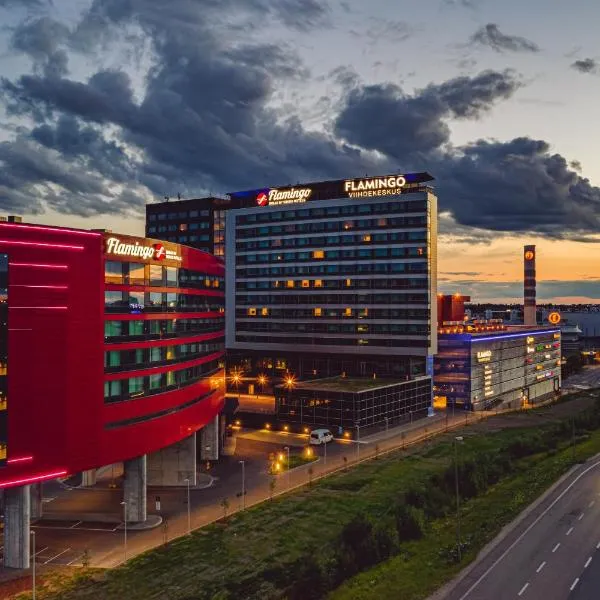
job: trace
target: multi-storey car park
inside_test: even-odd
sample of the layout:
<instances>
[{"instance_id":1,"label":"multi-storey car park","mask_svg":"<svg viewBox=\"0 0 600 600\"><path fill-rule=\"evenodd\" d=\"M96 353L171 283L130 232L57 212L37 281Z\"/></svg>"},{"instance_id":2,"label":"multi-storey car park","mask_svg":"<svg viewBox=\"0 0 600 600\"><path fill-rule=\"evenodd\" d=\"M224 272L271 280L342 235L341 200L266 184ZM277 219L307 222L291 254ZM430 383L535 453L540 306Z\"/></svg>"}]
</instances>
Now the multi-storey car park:
<instances>
[{"instance_id":1,"label":"multi-storey car park","mask_svg":"<svg viewBox=\"0 0 600 600\"><path fill-rule=\"evenodd\" d=\"M196 481L196 432L201 432L203 452L209 447L214 458L219 444L218 416L224 405L224 269L221 261L199 250L149 239L119 236L111 233L24 224L0 222L0 478L5 510L4 558L6 566L21 567L29 565L29 521L41 508L38 482L125 461L124 501L127 521L146 520L146 483L175 484L173 472ZM180 471L170 469L170 449L176 447Z\"/></svg>"}]
</instances>

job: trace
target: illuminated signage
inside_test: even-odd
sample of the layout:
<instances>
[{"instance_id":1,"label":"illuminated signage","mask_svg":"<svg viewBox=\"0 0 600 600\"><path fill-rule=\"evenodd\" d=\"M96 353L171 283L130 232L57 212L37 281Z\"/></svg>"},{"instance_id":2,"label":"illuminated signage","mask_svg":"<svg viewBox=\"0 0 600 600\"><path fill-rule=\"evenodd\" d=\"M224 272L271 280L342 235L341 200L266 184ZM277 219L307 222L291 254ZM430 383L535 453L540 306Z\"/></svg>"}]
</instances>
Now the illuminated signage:
<instances>
[{"instance_id":1,"label":"illuminated signage","mask_svg":"<svg viewBox=\"0 0 600 600\"><path fill-rule=\"evenodd\" d=\"M553 333L553 338L556 339L560 339L561 335L560 333L555 333L554 335Z\"/></svg>"},{"instance_id":2,"label":"illuminated signage","mask_svg":"<svg viewBox=\"0 0 600 600\"><path fill-rule=\"evenodd\" d=\"M105 247L105 251L107 255L116 256L124 256L146 260L152 259L158 261L166 260L182 261L181 257L176 251L167 249L163 244L159 243L151 244L137 241L125 242L115 237L111 237L106 240Z\"/></svg>"},{"instance_id":3,"label":"illuminated signage","mask_svg":"<svg viewBox=\"0 0 600 600\"><path fill-rule=\"evenodd\" d=\"M535 350L536 349L532 346L528 346L527 349L527 353L533 353Z\"/></svg>"},{"instance_id":4,"label":"illuminated signage","mask_svg":"<svg viewBox=\"0 0 600 600\"><path fill-rule=\"evenodd\" d=\"M526 342L527 340L527 344L531 344L535 342L534 337L530 336L528 336Z\"/></svg>"},{"instance_id":5,"label":"illuminated signage","mask_svg":"<svg viewBox=\"0 0 600 600\"><path fill-rule=\"evenodd\" d=\"M344 181L344 190L350 198L370 197L375 196L397 195L401 193L402 189L406 184L406 180L404 176L399 175L389 177L351 180Z\"/></svg>"},{"instance_id":6,"label":"illuminated signage","mask_svg":"<svg viewBox=\"0 0 600 600\"><path fill-rule=\"evenodd\" d=\"M531 250L527 250L524 255L525 259L530 261L534 259L535 257L535 255L533 251Z\"/></svg>"},{"instance_id":7,"label":"illuminated signage","mask_svg":"<svg viewBox=\"0 0 600 600\"><path fill-rule=\"evenodd\" d=\"M311 196L312 189L307 187L308 188L298 188L278 189L274 188L259 192L256 197L256 202L258 206L277 205L304 202Z\"/></svg>"},{"instance_id":8,"label":"illuminated signage","mask_svg":"<svg viewBox=\"0 0 600 600\"><path fill-rule=\"evenodd\" d=\"M487 350L485 351L481 351L477 352L477 358L478 362L489 362L492 356L492 352L491 350Z\"/></svg>"},{"instance_id":9,"label":"illuminated signage","mask_svg":"<svg viewBox=\"0 0 600 600\"><path fill-rule=\"evenodd\" d=\"M0 467L7 465L8 427L8 412L7 408L8 398L8 358L9 346L8 342L9 332L9 288L8 284L9 276L9 263L7 254L0 254Z\"/></svg>"},{"instance_id":10,"label":"illuminated signage","mask_svg":"<svg viewBox=\"0 0 600 600\"><path fill-rule=\"evenodd\" d=\"M561 317L560 313L556 312L550 312L548 316L548 320L550 324L556 325L561 322Z\"/></svg>"}]
</instances>

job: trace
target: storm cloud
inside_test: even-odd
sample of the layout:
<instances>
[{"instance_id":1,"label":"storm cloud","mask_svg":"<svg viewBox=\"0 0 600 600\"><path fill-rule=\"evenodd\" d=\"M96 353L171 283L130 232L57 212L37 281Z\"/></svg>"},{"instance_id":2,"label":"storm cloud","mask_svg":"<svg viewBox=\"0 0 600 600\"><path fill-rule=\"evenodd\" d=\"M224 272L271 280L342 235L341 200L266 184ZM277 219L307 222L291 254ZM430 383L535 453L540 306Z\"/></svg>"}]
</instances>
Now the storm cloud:
<instances>
[{"instance_id":1,"label":"storm cloud","mask_svg":"<svg viewBox=\"0 0 600 600\"><path fill-rule=\"evenodd\" d=\"M290 45L278 41L284 36L251 35L272 28L301 35L332 24L328 4L311 0L133 0L94 0L80 20L67 26L47 16L30 17L12 32L12 49L29 56L33 63L32 72L0 80L0 98L8 115L18 123L12 138L0 144L0 205L15 212L32 213L49 209L85 216L113 213L140 216L145 200L181 191L184 195L218 193L261 186L350 177L360 174L428 169L436 177L442 214L440 230L467 243L489 243L493 236L526 231L548 236L583 239L599 230L600 192L544 141L522 137L509 141L479 140L456 147L451 140L451 123L458 120L476 120L488 114L498 103L511 100L524 85L517 72L488 70L431 84L416 90L406 90L396 81L364 84L355 72L343 66L330 73L329 82L340 91L340 99L328 104L328 126L318 130L308 129L297 113L274 102L283 88L311 85L311 74ZM101 54L109 40L119 46L141 47L147 70L140 79L134 72L101 64L86 78L68 74L72 56ZM534 51L534 43L501 33L492 24L487 40L503 50Z\"/></svg>"}]
</instances>

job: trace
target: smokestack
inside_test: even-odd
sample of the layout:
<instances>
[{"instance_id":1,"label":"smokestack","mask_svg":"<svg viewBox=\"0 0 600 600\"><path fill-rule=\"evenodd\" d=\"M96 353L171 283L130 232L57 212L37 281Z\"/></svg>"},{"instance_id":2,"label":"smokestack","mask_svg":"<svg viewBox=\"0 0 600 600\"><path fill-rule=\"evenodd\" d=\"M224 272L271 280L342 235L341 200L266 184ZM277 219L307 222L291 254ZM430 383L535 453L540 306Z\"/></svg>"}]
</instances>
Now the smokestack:
<instances>
[{"instance_id":1,"label":"smokestack","mask_svg":"<svg viewBox=\"0 0 600 600\"><path fill-rule=\"evenodd\" d=\"M536 250L536 245L526 245L524 248L524 325L533 326L537 325L536 310L536 272L535 268Z\"/></svg>"}]
</instances>

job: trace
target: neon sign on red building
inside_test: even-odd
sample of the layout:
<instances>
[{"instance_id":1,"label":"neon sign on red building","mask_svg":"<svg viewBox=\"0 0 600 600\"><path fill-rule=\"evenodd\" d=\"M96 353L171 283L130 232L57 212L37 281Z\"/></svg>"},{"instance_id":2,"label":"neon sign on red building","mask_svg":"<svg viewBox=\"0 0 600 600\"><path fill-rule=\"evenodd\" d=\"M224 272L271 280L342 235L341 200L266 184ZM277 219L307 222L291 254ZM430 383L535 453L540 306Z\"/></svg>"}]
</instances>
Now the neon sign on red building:
<instances>
[{"instance_id":1,"label":"neon sign on red building","mask_svg":"<svg viewBox=\"0 0 600 600\"><path fill-rule=\"evenodd\" d=\"M0 439L0 451L4 445L6 456L0 462L0 487L20 485L93 468L152 452L183 439L210 422L223 408L224 302L223 296L224 268L221 262L203 251L155 240L80 230L13 223L0 223L0 255L6 256L7 284L1 293L7 313L4 339L6 360L2 359L1 407L6 409L4 416L6 439Z\"/></svg>"}]
</instances>

